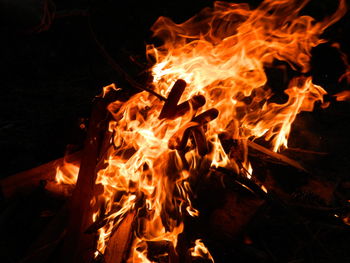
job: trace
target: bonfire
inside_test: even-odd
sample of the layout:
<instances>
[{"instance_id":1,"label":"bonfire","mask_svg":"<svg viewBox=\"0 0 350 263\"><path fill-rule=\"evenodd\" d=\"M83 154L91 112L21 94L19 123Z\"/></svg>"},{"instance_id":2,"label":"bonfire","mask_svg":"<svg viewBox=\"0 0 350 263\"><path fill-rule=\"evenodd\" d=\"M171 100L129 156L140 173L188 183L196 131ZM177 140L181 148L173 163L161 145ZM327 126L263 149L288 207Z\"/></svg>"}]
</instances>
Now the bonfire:
<instances>
[{"instance_id":1,"label":"bonfire","mask_svg":"<svg viewBox=\"0 0 350 263\"><path fill-rule=\"evenodd\" d=\"M124 88L117 83L107 85L96 99L83 152L68 155L58 162L49 164L43 173L55 177L46 184L47 189L69 197L62 212L66 217L62 226L59 257L61 262L144 262L215 262L215 256L206 242L207 237L197 229L208 226L219 235L237 237L265 203L280 204L290 199L264 171L268 165L280 165L307 177L312 176L300 161L286 154L293 123L301 112L310 112L316 108L327 108L331 102L325 100L326 88L315 84L310 74L311 49L327 41L320 36L326 29L343 17L346 11L345 0L340 0L338 9L330 16L320 21L301 13L308 1L284 0L265 0L254 10L247 4L216 2L180 25L165 17L159 17L151 29L155 37L162 40L161 46L147 45L146 54L153 65L148 69L152 80L143 84L130 80L130 85L142 90L126 100L118 99ZM285 99L277 98L268 83L267 69L277 69L280 75L291 69L295 74L279 88ZM335 95L335 101L349 101L350 91L344 90ZM223 199L205 196L230 189ZM313 181L315 188L323 188L324 184ZM337 215L347 225L347 215ZM244 236L244 243L252 242L249 237ZM349 77L347 72L342 76L343 80Z\"/></svg>"}]
</instances>

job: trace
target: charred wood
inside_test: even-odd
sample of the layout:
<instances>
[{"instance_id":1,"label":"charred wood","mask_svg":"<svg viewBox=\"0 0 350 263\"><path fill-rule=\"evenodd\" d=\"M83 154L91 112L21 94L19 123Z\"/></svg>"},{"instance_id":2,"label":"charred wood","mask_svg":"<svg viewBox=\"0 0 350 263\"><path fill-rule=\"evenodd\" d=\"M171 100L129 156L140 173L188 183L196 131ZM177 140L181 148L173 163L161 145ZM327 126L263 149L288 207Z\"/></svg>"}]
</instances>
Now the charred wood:
<instances>
[{"instance_id":1,"label":"charred wood","mask_svg":"<svg viewBox=\"0 0 350 263\"><path fill-rule=\"evenodd\" d=\"M37 167L19 173L5 178L0 180L0 184L2 196L6 199L13 197L19 194L24 195L29 193L40 186L46 182L50 182L50 187L47 188L48 191L52 191L58 193L66 192L57 185L51 184L55 179L56 171L56 167L63 165L65 161L78 165L79 165L82 153L80 151L59 159L58 159Z\"/></svg>"},{"instance_id":2,"label":"charred wood","mask_svg":"<svg viewBox=\"0 0 350 263\"><path fill-rule=\"evenodd\" d=\"M94 211L94 207L92 205L92 200L94 196L96 175L96 167L100 153L100 149L103 139L104 133L107 123L107 108L108 101L102 98L97 98L93 110L91 117L86 141L77 182L76 186L69 204L69 221L67 229L67 234L64 242L61 260L61 262L89 262L93 259L93 255L95 247L95 236L86 234L85 231L92 222L92 215Z\"/></svg>"},{"instance_id":3,"label":"charred wood","mask_svg":"<svg viewBox=\"0 0 350 263\"><path fill-rule=\"evenodd\" d=\"M119 225L112 235L109 241L104 255L104 259L106 263L120 263L125 262L128 258L130 251L132 243L135 215L136 215L135 211L131 211L133 212L129 212Z\"/></svg>"}]
</instances>

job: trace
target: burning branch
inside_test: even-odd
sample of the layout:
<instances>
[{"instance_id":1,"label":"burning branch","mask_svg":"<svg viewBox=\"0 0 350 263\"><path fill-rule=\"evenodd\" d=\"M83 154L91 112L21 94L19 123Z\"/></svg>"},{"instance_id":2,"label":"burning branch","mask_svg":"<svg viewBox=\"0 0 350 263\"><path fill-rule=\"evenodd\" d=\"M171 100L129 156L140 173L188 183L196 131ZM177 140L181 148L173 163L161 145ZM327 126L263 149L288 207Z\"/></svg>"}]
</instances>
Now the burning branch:
<instances>
[{"instance_id":1,"label":"burning branch","mask_svg":"<svg viewBox=\"0 0 350 263\"><path fill-rule=\"evenodd\" d=\"M296 169L306 172L308 171L303 167L296 161L289 158L283 155L272 151L258 144L257 144L252 141L248 141L248 146L255 150L259 151L281 162L296 168Z\"/></svg>"}]
</instances>

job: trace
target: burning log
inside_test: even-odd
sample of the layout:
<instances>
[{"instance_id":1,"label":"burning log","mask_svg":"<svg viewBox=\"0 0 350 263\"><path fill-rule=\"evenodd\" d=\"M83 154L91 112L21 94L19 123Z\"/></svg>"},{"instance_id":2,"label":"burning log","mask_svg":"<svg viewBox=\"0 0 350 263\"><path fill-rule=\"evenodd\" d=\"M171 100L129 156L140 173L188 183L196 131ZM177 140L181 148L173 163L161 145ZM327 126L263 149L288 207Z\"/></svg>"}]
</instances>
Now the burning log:
<instances>
[{"instance_id":1,"label":"burning log","mask_svg":"<svg viewBox=\"0 0 350 263\"><path fill-rule=\"evenodd\" d=\"M128 259L132 241L133 235L133 228L136 211L131 211L133 212L129 212L119 225L112 235L108 243L104 257L105 263L119 263L124 262Z\"/></svg>"},{"instance_id":2,"label":"burning log","mask_svg":"<svg viewBox=\"0 0 350 263\"><path fill-rule=\"evenodd\" d=\"M191 109L196 110L205 104L205 97L201 95L197 95L192 97L189 101L186 101L178 105L178 103L184 91L187 84L184 80L180 79L175 82L175 83L170 92L167 99L164 104L161 112L158 119L174 119L183 115Z\"/></svg>"},{"instance_id":3,"label":"burning log","mask_svg":"<svg viewBox=\"0 0 350 263\"><path fill-rule=\"evenodd\" d=\"M191 109L196 110L198 109L205 104L205 97L201 95L195 95L189 100L182 103L178 105L176 109L177 113L176 113L175 117L178 117L183 115Z\"/></svg>"},{"instance_id":4,"label":"burning log","mask_svg":"<svg viewBox=\"0 0 350 263\"><path fill-rule=\"evenodd\" d=\"M95 247L95 239L94 235L85 233L85 231L92 223L92 215L94 211L93 209L92 200L94 196L96 175L96 166L99 160L98 159L107 123L107 109L108 101L103 98L97 98L94 106L89 125L88 133L83 152L83 156L76 186L71 199L69 202L69 221L67 229L67 234L64 243L61 262L89 262L92 260Z\"/></svg>"},{"instance_id":5,"label":"burning log","mask_svg":"<svg viewBox=\"0 0 350 263\"><path fill-rule=\"evenodd\" d=\"M7 199L15 196L19 194L25 195L29 193L38 187L44 185L45 189L51 192L61 195L65 194L67 189L57 184L53 183L55 179L56 173L56 168L63 165L66 161L67 162L80 166L79 165L82 154L80 151L50 162L40 166L31 169L5 178L0 180L0 184L1 192L2 196Z\"/></svg>"},{"instance_id":6,"label":"burning log","mask_svg":"<svg viewBox=\"0 0 350 263\"><path fill-rule=\"evenodd\" d=\"M73 191L74 191L75 184L60 184L54 181L47 181L43 183L43 185L44 189L52 196L56 198L66 198L71 196Z\"/></svg>"},{"instance_id":7,"label":"burning log","mask_svg":"<svg viewBox=\"0 0 350 263\"><path fill-rule=\"evenodd\" d=\"M151 241L147 242L147 244L148 249L147 258L153 261L154 262L175 263L179 263L179 258L172 243L167 241Z\"/></svg>"},{"instance_id":8,"label":"burning log","mask_svg":"<svg viewBox=\"0 0 350 263\"><path fill-rule=\"evenodd\" d=\"M178 79L175 83L171 90L167 99L165 102L161 112L159 116L159 119L168 118L168 119L175 118L177 111L177 105L184 91L187 84L184 80Z\"/></svg>"},{"instance_id":9,"label":"burning log","mask_svg":"<svg viewBox=\"0 0 350 263\"><path fill-rule=\"evenodd\" d=\"M193 118L192 121L186 124L175 133L170 139L168 145L170 149L184 150L187 144L187 141L192 133L195 139L196 145L201 156L204 156L208 151L208 146L205 137L203 129L201 126L215 119L218 115L218 111L215 109L210 109Z\"/></svg>"},{"instance_id":10,"label":"burning log","mask_svg":"<svg viewBox=\"0 0 350 263\"><path fill-rule=\"evenodd\" d=\"M289 158L276 152L274 152L262 146L251 141L248 141L248 146L253 149L261 152L273 158L280 162L291 166L297 168L297 169L302 171L307 172L307 170L296 161Z\"/></svg>"},{"instance_id":11,"label":"burning log","mask_svg":"<svg viewBox=\"0 0 350 263\"><path fill-rule=\"evenodd\" d=\"M196 127L198 128L194 128L192 131L194 137L195 143L197 147L199 155L201 156L205 156L209 151L208 143L206 139L204 131L202 127Z\"/></svg>"}]
</instances>

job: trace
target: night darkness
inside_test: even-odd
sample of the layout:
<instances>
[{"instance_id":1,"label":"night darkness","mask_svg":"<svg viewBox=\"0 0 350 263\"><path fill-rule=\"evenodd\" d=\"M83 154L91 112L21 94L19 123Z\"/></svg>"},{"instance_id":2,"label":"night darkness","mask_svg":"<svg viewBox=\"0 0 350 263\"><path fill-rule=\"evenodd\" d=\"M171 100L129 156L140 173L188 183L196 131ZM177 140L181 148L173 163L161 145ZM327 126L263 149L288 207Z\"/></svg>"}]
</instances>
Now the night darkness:
<instances>
[{"instance_id":1,"label":"night darkness","mask_svg":"<svg viewBox=\"0 0 350 263\"><path fill-rule=\"evenodd\" d=\"M101 53L102 45L110 56L133 78L140 83L145 83L148 77L145 71L150 65L145 56L145 44L159 41L152 38L149 29L159 16L171 17L175 22L182 22L213 2L208 0L148 1L128 1L104 0L93 1L83 0L58 0L46 6L48 14L56 13L52 20L48 17L43 21L43 0L0 0L0 55L0 122L1 178L32 168L63 156L67 149L81 149L86 133L78 126L90 116L93 98L100 93L102 87L114 82L124 89L125 96L138 92L128 84L120 72L116 72ZM289 143L294 147L329 153L301 161L319 176L333 182L343 197L350 199L350 102L335 102L331 95L350 87L345 81L339 84L338 80L346 68L338 50L332 47L330 43L339 42L342 51L350 57L350 18L349 13L326 31L323 37L331 41L313 49L312 74L315 83L324 86L328 93L327 98L332 104L327 110L317 107L313 113L301 114L295 124ZM258 245L250 246L236 244L236 240L225 239L218 241L214 238L209 243L218 262L323 262L350 262L350 230L328 219L322 220L323 214L303 215L300 222L293 222L293 217L274 207L266 207L253 221L246 233L252 233ZM31 237L20 241L7 237L1 238L0 253L5 255L5 262L17 262L31 242ZM313 0L303 12L318 19L333 13L337 6L337 0ZM18 238L23 231L33 232L46 224L44 220L36 224L18 228L15 232ZM269 69L269 85L278 92L279 76ZM283 176L293 176L285 168L277 168ZM0 215L1 232L7 227ZM288 184L299 184L298 178L295 182L279 182L282 186ZM247 2L254 7L261 1L236 1ZM17 251L12 247L15 242L20 243ZM9 236L9 231L3 231L0 236ZM339 207L338 199L330 206ZM6 204L2 201L1 206L6 208ZM211 236L205 232L202 236ZM295 154L294 159L301 158Z\"/></svg>"}]
</instances>

